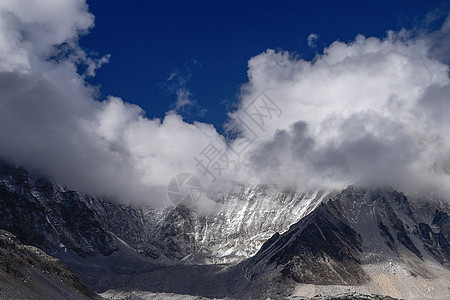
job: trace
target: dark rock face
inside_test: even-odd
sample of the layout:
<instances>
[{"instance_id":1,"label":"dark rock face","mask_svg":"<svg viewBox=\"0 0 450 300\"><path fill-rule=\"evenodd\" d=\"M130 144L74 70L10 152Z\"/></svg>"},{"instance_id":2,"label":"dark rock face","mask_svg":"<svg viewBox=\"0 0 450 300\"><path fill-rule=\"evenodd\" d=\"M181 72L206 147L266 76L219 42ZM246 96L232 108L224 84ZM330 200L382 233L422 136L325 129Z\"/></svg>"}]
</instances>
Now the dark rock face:
<instances>
[{"instance_id":1,"label":"dark rock face","mask_svg":"<svg viewBox=\"0 0 450 300\"><path fill-rule=\"evenodd\" d=\"M279 269L282 276L300 283L353 285L360 284L366 280L366 276L360 265L358 255L361 251L361 238L347 223L332 202L327 204L323 204L309 215L293 226L283 235L276 235L264 245L258 253L246 262L244 266L252 276L256 276L269 265Z\"/></svg>"},{"instance_id":2,"label":"dark rock face","mask_svg":"<svg viewBox=\"0 0 450 300\"><path fill-rule=\"evenodd\" d=\"M358 285L367 281L368 277L362 269L362 259L373 257L374 253L382 253L378 256L387 261L390 257L398 257L400 254L414 256L421 260L427 252L443 265L447 265L450 253L448 239L449 218L446 212L437 211L430 224L418 223L418 218L405 195L389 188L367 189L350 186L292 226L285 234L276 234L264 244L255 256L243 262L239 266L248 282L246 290L252 290L251 286L258 282L262 285L274 282L294 282L328 285ZM366 264L371 262L366 259Z\"/></svg>"},{"instance_id":3,"label":"dark rock face","mask_svg":"<svg viewBox=\"0 0 450 300\"><path fill-rule=\"evenodd\" d=\"M361 250L361 237L356 234L356 232L341 220L339 215L334 215L335 211L323 204L315 213L315 215L311 216L314 220L306 226L302 233L293 239L290 247L285 247L281 253L276 254L282 259L277 261L278 264L287 263L282 270L282 275L289 276L299 283L331 284L347 284L356 285L365 281L365 275L360 265L358 254ZM276 261L277 257L272 257L270 261ZM290 255L293 255L293 259L287 260Z\"/></svg>"},{"instance_id":4,"label":"dark rock face","mask_svg":"<svg viewBox=\"0 0 450 300\"><path fill-rule=\"evenodd\" d=\"M70 249L80 256L88 256L99 254L108 256L118 249L119 238L128 244L142 255L155 259L165 254L170 257L181 258L190 253L189 243L182 243L182 232L191 232L192 228L179 225L177 230L172 223L180 220L189 221L188 216L177 211L161 216L157 219L148 211L146 215L145 209L122 205L105 200L87 196L59 186L43 178L37 178L29 174L24 168L0 163L0 227L13 233L23 242L40 248L51 254L58 249L65 248ZM157 222L163 223L163 228L153 228Z\"/></svg>"},{"instance_id":5,"label":"dark rock face","mask_svg":"<svg viewBox=\"0 0 450 300\"><path fill-rule=\"evenodd\" d=\"M192 212L184 206L178 206L169 212L162 224L160 228L160 232L163 233L156 236L155 243L156 244L163 248L163 252L169 257L181 259L188 255L196 250L195 243L192 233L195 232Z\"/></svg>"},{"instance_id":6,"label":"dark rock face","mask_svg":"<svg viewBox=\"0 0 450 300\"><path fill-rule=\"evenodd\" d=\"M4 230L0 230L0 298L15 299L100 299L100 297L85 286L75 275L72 271L59 260L47 255L41 250L32 246L24 245L12 234Z\"/></svg>"},{"instance_id":7,"label":"dark rock face","mask_svg":"<svg viewBox=\"0 0 450 300\"><path fill-rule=\"evenodd\" d=\"M414 212L412 206L405 195L390 188L380 188L372 190L361 188L349 187L340 193L334 200L341 208L348 220L355 220L355 213L364 211L364 206L370 207L370 215L376 216L378 231L371 234L379 234L383 237L384 243L396 253L402 246L421 259L423 259L424 254L411 239L416 238L420 240L424 249L443 265L449 266L450 250L448 241L449 235L450 220L447 213L437 210L429 223L418 222L419 217L418 212ZM352 221L354 228L362 227L361 221Z\"/></svg>"},{"instance_id":8,"label":"dark rock face","mask_svg":"<svg viewBox=\"0 0 450 300\"><path fill-rule=\"evenodd\" d=\"M450 267L450 254L449 235L450 219L447 213L440 211L436 211L435 216L432 222L431 226L427 224L423 223L419 223L418 230L420 237L424 243L424 248L438 261L442 264Z\"/></svg>"},{"instance_id":9,"label":"dark rock face","mask_svg":"<svg viewBox=\"0 0 450 300\"><path fill-rule=\"evenodd\" d=\"M111 254L117 247L111 235L106 228L105 220L93 209L94 205L101 206L98 200L70 191L59 188L42 178L35 180L30 177L25 169L3 164L0 169L0 227L13 233L23 242L39 247L47 252L60 247L67 247L81 256L92 255L96 253L107 255Z\"/></svg>"}]
</instances>

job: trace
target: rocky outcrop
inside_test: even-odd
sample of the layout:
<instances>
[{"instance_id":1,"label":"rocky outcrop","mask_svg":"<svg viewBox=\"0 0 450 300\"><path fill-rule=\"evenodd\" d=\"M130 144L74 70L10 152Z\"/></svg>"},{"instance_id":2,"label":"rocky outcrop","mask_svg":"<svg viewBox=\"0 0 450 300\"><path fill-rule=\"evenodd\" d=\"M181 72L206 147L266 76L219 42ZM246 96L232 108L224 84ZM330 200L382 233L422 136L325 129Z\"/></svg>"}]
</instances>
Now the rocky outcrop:
<instances>
[{"instance_id":1,"label":"rocky outcrop","mask_svg":"<svg viewBox=\"0 0 450 300\"><path fill-rule=\"evenodd\" d=\"M362 269L359 258L361 251L361 237L349 225L347 221L341 214L333 202L323 204L310 214L291 227L284 235L276 235L266 243L256 255L242 264L247 276L253 279L268 269L278 270L279 275L283 280L290 279L300 283L354 285L363 283L367 277Z\"/></svg>"},{"instance_id":2,"label":"rocky outcrop","mask_svg":"<svg viewBox=\"0 0 450 300\"><path fill-rule=\"evenodd\" d=\"M418 223L418 232L420 237L424 243L425 249L438 261L445 266L450 267L450 247L449 243L450 225L450 219L447 213L437 210L433 219L431 225L424 223Z\"/></svg>"},{"instance_id":3,"label":"rocky outcrop","mask_svg":"<svg viewBox=\"0 0 450 300\"><path fill-rule=\"evenodd\" d=\"M0 228L10 231L17 236L19 240L25 243L39 247L48 252L61 248L68 248L81 256L92 255L96 253L107 255L111 254L117 247L113 238L107 229L107 222L93 209L102 205L98 200L60 187L43 178L33 179L24 168L3 164L0 168Z\"/></svg>"},{"instance_id":4,"label":"rocky outcrop","mask_svg":"<svg viewBox=\"0 0 450 300\"><path fill-rule=\"evenodd\" d=\"M99 296L87 288L68 267L64 265L61 261L46 254L41 250L32 246L24 245L12 234L4 230L0 230L0 298L5 299L102 299Z\"/></svg>"}]
</instances>

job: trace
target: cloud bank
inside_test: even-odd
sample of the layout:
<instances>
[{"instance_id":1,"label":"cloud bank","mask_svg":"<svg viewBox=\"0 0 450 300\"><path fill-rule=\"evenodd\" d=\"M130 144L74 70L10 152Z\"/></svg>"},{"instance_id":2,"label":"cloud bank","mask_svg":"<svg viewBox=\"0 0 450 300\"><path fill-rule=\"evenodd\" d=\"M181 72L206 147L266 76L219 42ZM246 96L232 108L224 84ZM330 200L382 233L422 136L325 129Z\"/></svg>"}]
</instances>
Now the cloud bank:
<instances>
[{"instance_id":1,"label":"cloud bank","mask_svg":"<svg viewBox=\"0 0 450 300\"><path fill-rule=\"evenodd\" d=\"M85 77L95 75L95 70L108 58L92 59L77 45L79 35L87 32L93 25L94 17L89 13L86 3L78 0L62 1L14 1L0 2L0 157L36 171L72 188L95 195L102 195L127 203L147 203L161 206L170 205L166 194L167 184L173 176L183 171L194 172L196 168L193 158L211 141L223 146L224 140L211 125L199 123L189 124L184 122L180 116L173 112L168 113L164 119L148 119L139 107L114 96L98 102L96 90L85 82ZM78 74L80 64L87 70L85 74Z\"/></svg>"},{"instance_id":2,"label":"cloud bank","mask_svg":"<svg viewBox=\"0 0 450 300\"><path fill-rule=\"evenodd\" d=\"M413 192L431 186L439 187L444 194L450 192L450 121L448 117L450 101L449 66L431 55L436 49L428 35L414 38L411 32L403 31L396 33L389 31L384 39L357 36L352 43L335 42L311 61L305 61L285 52L267 51L252 58L249 62L248 76L250 80L243 89L242 108L233 114L233 118L247 118L242 109L263 89L284 112L283 116L274 122L267 122L259 140L245 157L246 170L261 181L297 187L305 186L340 187L353 183L368 185L391 185L404 190ZM448 31L448 17L439 34Z\"/></svg>"},{"instance_id":3,"label":"cloud bank","mask_svg":"<svg viewBox=\"0 0 450 300\"><path fill-rule=\"evenodd\" d=\"M166 193L167 183L178 173L189 172L199 176L206 190L217 188L231 181L277 184L294 189L319 188L339 188L351 183L372 184L389 184L405 190L433 186L445 194L450 186L450 96L449 70L444 49L448 49L449 18L438 31L425 34L412 34L408 31L390 32L383 39L358 36L350 43L335 42L311 61L305 61L287 52L268 50L252 58L248 64L248 82L242 88L239 109L230 113L230 121L227 125L234 138L228 140L217 132L212 125L198 122L186 123L175 111L171 111L162 119L149 119L139 107L114 96L99 100L95 88L88 85L84 77L95 75L95 70L108 61L108 57L90 58L77 44L79 36L88 32L94 21L85 2L79 0L57 1L9 0L0 2L0 157L25 166L72 188L95 195L101 195L127 203L143 203L161 206L170 205ZM207 148L213 145L222 166L227 165L221 170L212 165L208 172L198 163ZM179 94L177 106L188 105L189 94Z\"/></svg>"}]
</instances>

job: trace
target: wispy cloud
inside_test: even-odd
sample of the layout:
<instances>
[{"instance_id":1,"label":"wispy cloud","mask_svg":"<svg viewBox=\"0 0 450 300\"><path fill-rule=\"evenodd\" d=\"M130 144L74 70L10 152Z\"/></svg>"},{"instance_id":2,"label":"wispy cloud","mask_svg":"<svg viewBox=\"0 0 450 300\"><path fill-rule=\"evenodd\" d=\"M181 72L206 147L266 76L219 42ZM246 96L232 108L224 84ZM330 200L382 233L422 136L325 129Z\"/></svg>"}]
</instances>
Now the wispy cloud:
<instances>
[{"instance_id":1,"label":"wispy cloud","mask_svg":"<svg viewBox=\"0 0 450 300\"><path fill-rule=\"evenodd\" d=\"M176 96L176 101L172 104L171 109L175 112L182 115L188 115L195 114L195 117L203 117L207 110L199 105L188 87L189 81L190 83L192 77L191 68L187 65L184 71L177 69L171 72L167 79L166 83L162 85L168 92ZM194 66L201 66L199 62L193 59L190 63Z\"/></svg>"},{"instance_id":2,"label":"wispy cloud","mask_svg":"<svg viewBox=\"0 0 450 300\"><path fill-rule=\"evenodd\" d=\"M307 39L307 43L309 47L315 48L317 46L316 43L319 37L319 35L315 33L312 33L308 35Z\"/></svg>"},{"instance_id":3,"label":"wispy cloud","mask_svg":"<svg viewBox=\"0 0 450 300\"><path fill-rule=\"evenodd\" d=\"M194 106L194 102L191 98L191 94L190 91L185 88L181 88L176 91L177 99L175 105L175 110L177 111L181 111L185 110L185 108L193 107Z\"/></svg>"}]
</instances>

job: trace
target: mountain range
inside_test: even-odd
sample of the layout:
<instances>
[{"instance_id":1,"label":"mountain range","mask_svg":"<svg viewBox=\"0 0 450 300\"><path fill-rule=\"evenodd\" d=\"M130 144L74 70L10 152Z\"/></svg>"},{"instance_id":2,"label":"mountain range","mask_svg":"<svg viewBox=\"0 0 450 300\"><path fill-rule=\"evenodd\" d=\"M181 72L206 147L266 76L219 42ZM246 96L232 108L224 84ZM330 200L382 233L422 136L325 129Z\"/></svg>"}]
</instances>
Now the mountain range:
<instances>
[{"instance_id":1,"label":"mountain range","mask_svg":"<svg viewBox=\"0 0 450 300\"><path fill-rule=\"evenodd\" d=\"M208 212L182 206L163 208L127 205L104 198L90 196L59 185L45 178L28 172L25 168L2 162L0 166L0 215L2 266L0 284L2 296L17 290L25 300L32 298L30 291L43 286L34 296L46 294L52 299L107 297L111 299L142 299L192 297L243 299L298 299L320 295L325 298L344 293L341 299L371 299L375 294L410 299L450 299L450 248L449 243L450 225L448 201L429 196L406 195L389 187L370 188L353 185L339 191L281 191L274 186L235 184L234 188L212 195L218 208Z\"/></svg>"}]
</instances>

